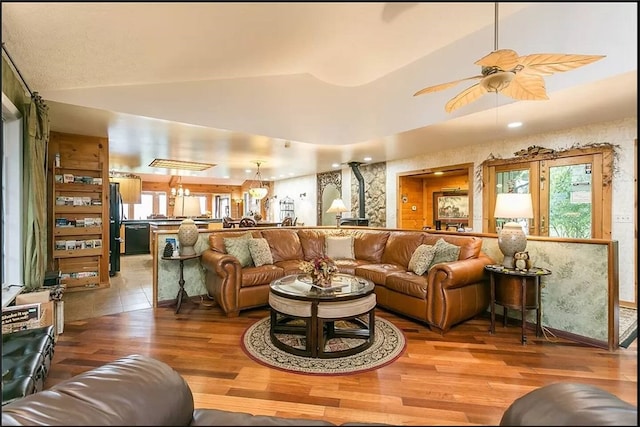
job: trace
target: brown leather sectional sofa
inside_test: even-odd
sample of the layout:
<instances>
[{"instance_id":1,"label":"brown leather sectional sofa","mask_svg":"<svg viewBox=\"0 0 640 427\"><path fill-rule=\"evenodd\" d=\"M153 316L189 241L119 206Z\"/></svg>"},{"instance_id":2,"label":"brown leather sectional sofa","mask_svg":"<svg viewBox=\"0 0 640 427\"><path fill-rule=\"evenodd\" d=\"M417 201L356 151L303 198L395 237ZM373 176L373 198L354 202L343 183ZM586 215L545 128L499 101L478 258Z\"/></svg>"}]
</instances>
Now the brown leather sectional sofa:
<instances>
[{"instance_id":1,"label":"brown leather sectional sofa","mask_svg":"<svg viewBox=\"0 0 640 427\"><path fill-rule=\"evenodd\" d=\"M201 262L206 270L206 286L209 294L220 306L229 317L237 316L240 310L268 305L269 285L271 281L285 275L301 273L298 265L301 260L309 260L325 254L325 236L352 235L355 259L337 261L340 271L366 278L374 282L378 306L426 323L434 330L444 333L454 325L486 311L490 301L490 291L484 266L494 261L481 251L482 238L460 234L442 234L419 231L377 228L345 227L339 229L324 227L281 227L243 230L214 230L209 237L209 248L202 253ZM225 237L238 237L248 232L252 233L253 239L262 237L267 240L273 259L274 264L242 267L236 257L226 253L224 241ZM434 245L440 238L461 248L457 261L437 264L422 276L408 270L409 262L415 250L422 244Z\"/></svg>"}]
</instances>

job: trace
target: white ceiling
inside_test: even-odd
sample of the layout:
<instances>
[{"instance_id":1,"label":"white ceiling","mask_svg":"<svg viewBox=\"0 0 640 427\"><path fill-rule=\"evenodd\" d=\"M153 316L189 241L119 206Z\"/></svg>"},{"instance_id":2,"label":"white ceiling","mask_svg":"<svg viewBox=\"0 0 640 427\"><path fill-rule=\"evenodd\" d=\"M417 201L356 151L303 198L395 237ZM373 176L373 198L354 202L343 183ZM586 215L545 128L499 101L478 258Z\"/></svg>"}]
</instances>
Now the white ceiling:
<instances>
[{"instance_id":1,"label":"white ceiling","mask_svg":"<svg viewBox=\"0 0 640 427\"><path fill-rule=\"evenodd\" d=\"M2 2L2 41L30 88L43 96L49 107L52 130L109 137L111 170L141 174L144 180L168 180L170 174L185 176L183 183L241 184L255 175L255 160L262 160L261 171L264 179L279 179L333 170L331 165L372 157L372 162L389 161L435 151L617 119L637 116L637 3L504 3L499 6L498 48L512 48L521 55L536 53L564 53L606 55L605 59L569 72L544 77L550 101L514 101L501 95L489 95L450 114L443 112L446 101L474 82L436 93L413 98L412 94L423 87L476 75L481 70L473 63L494 49L494 3L220 3L32 3ZM196 173L147 167L154 157L214 163L214 168ZM525 126L509 131L505 124L519 119Z\"/></svg>"}]
</instances>

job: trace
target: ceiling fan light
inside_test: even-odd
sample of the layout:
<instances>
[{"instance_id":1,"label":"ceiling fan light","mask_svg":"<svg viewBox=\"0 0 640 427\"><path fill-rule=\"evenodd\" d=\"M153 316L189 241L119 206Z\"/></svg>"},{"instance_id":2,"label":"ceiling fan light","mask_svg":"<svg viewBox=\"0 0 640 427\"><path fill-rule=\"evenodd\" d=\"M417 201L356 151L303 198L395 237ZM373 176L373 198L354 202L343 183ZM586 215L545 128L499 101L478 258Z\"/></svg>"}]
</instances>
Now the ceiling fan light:
<instances>
[{"instance_id":1,"label":"ceiling fan light","mask_svg":"<svg viewBox=\"0 0 640 427\"><path fill-rule=\"evenodd\" d=\"M508 71L501 71L489 75L483 78L481 82L481 86L489 92L493 92L497 93L501 91L507 87L513 79L515 77L515 73Z\"/></svg>"}]
</instances>

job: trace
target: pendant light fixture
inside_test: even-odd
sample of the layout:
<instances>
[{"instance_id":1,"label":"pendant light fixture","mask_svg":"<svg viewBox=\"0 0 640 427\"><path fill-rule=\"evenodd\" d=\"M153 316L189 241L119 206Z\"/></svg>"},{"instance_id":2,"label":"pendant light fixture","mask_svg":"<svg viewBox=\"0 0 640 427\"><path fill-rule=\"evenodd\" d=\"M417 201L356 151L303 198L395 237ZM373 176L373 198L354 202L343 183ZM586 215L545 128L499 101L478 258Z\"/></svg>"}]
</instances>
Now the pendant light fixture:
<instances>
[{"instance_id":1,"label":"pendant light fixture","mask_svg":"<svg viewBox=\"0 0 640 427\"><path fill-rule=\"evenodd\" d=\"M250 196L254 199L259 200L263 199L268 193L268 188L263 185L262 178L260 172L260 167L261 161L256 161L257 166L257 170L255 178L250 187L248 191Z\"/></svg>"},{"instance_id":2,"label":"pendant light fixture","mask_svg":"<svg viewBox=\"0 0 640 427\"><path fill-rule=\"evenodd\" d=\"M190 190L188 189L183 188L182 184L181 183L181 176L179 176L178 181L178 187L171 188L171 195L174 196L189 196L190 194Z\"/></svg>"}]
</instances>

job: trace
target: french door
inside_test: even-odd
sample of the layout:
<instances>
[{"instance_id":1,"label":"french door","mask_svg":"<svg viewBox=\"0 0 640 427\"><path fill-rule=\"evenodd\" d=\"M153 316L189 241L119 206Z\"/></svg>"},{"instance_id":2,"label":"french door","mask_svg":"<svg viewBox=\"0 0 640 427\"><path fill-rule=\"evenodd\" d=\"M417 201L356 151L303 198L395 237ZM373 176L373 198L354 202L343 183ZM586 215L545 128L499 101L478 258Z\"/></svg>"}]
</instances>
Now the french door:
<instances>
[{"instance_id":1,"label":"french door","mask_svg":"<svg viewBox=\"0 0 640 427\"><path fill-rule=\"evenodd\" d=\"M501 224L493 215L497 194L505 192L531 193L534 217L530 219L519 219L528 235L584 239L595 238L609 239L611 235L611 194L610 179L612 171L612 158L610 150L590 149L588 150L570 150L560 155L541 156L536 160L522 159L496 160L487 163L483 169L488 185L484 186L485 213L485 231L494 233Z\"/></svg>"}]
</instances>

